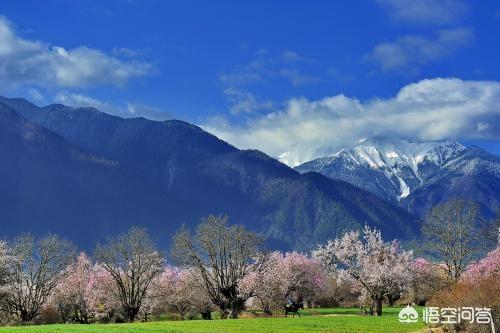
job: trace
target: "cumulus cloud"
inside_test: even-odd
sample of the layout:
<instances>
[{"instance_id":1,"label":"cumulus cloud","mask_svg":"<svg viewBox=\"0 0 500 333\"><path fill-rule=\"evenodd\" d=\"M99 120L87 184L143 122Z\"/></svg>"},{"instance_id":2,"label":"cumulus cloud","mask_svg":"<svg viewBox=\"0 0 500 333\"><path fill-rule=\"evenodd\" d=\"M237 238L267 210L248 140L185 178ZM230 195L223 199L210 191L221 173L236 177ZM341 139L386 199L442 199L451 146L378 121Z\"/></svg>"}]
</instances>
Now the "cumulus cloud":
<instances>
[{"instance_id":1,"label":"cumulus cloud","mask_svg":"<svg viewBox=\"0 0 500 333\"><path fill-rule=\"evenodd\" d=\"M135 49L123 47L117 47L113 48L112 53L114 56L130 58L134 58L146 56L149 52L149 49Z\"/></svg>"},{"instance_id":2,"label":"cumulus cloud","mask_svg":"<svg viewBox=\"0 0 500 333\"><path fill-rule=\"evenodd\" d=\"M252 93L234 88L229 88L222 91L229 105L229 109L232 114L251 113L255 111L262 110L268 110L273 107L273 103L270 101L261 101L256 98Z\"/></svg>"},{"instance_id":3,"label":"cumulus cloud","mask_svg":"<svg viewBox=\"0 0 500 333\"><path fill-rule=\"evenodd\" d=\"M65 105L75 107L92 107L100 110L107 113L112 114L118 114L122 113L122 110L110 103L98 100L87 95L78 93L74 93L66 91L61 91L56 94L55 99L54 97L55 102Z\"/></svg>"},{"instance_id":4,"label":"cumulus cloud","mask_svg":"<svg viewBox=\"0 0 500 333\"><path fill-rule=\"evenodd\" d=\"M364 101L342 95L338 95L312 101L304 98L291 99L283 110L271 112L263 116L254 117L243 124L234 124L225 118L219 117L210 120L202 126L207 130L242 149L251 148L259 149L274 157L295 155L293 164L305 162L327 151L332 152L342 147L350 147L363 138L387 134L407 137L419 140L434 140L446 138L469 139L479 138L500 139L500 82L492 81L467 81L451 78L436 78L422 81L404 86L393 98Z\"/></svg>"},{"instance_id":5,"label":"cumulus cloud","mask_svg":"<svg viewBox=\"0 0 500 333\"><path fill-rule=\"evenodd\" d=\"M228 73L224 73L220 74L219 78L222 83L228 85L244 85L249 83L261 81L263 77L257 73L249 71L245 69L242 71L236 71Z\"/></svg>"},{"instance_id":6,"label":"cumulus cloud","mask_svg":"<svg viewBox=\"0 0 500 333\"><path fill-rule=\"evenodd\" d=\"M356 76L352 74L349 74L341 72L341 71L334 67L330 67L327 71L327 74L338 81L343 82L348 82L356 80Z\"/></svg>"},{"instance_id":7,"label":"cumulus cloud","mask_svg":"<svg viewBox=\"0 0 500 333\"><path fill-rule=\"evenodd\" d=\"M40 102L44 100L44 97L42 93L38 90L34 88L33 88L28 91L28 92L31 98L36 102Z\"/></svg>"},{"instance_id":8,"label":"cumulus cloud","mask_svg":"<svg viewBox=\"0 0 500 333\"><path fill-rule=\"evenodd\" d=\"M18 35L13 26L6 18L0 16L0 84L4 90L24 85L41 86L45 87L50 86L66 88L80 88L104 84L118 86L124 85L132 78L148 74L151 70L151 66L146 63L131 60L125 61L96 49L83 46L69 49L59 46L52 46L47 43L25 39Z\"/></svg>"},{"instance_id":9,"label":"cumulus cloud","mask_svg":"<svg viewBox=\"0 0 500 333\"><path fill-rule=\"evenodd\" d=\"M128 117L143 117L151 120L155 120L159 121L164 120L171 119L172 117L168 112L162 111L158 108L152 106L134 102L127 102L127 106L126 109L128 113Z\"/></svg>"},{"instance_id":10,"label":"cumulus cloud","mask_svg":"<svg viewBox=\"0 0 500 333\"><path fill-rule=\"evenodd\" d=\"M454 24L467 12L467 4L461 0L375 0L387 10L392 17L399 21L412 24L436 25L438 26Z\"/></svg>"},{"instance_id":11,"label":"cumulus cloud","mask_svg":"<svg viewBox=\"0 0 500 333\"><path fill-rule=\"evenodd\" d=\"M280 55L271 56L267 50L259 50L254 58L246 64L234 66L231 70L221 73L219 77L221 83L231 86L242 86L248 84L262 81L266 81L278 79L287 79L292 85L296 86L315 83L319 82L319 78L304 72L304 67L310 66L316 62L314 59L300 55L296 51L286 50Z\"/></svg>"},{"instance_id":12,"label":"cumulus cloud","mask_svg":"<svg viewBox=\"0 0 500 333\"><path fill-rule=\"evenodd\" d=\"M421 35L409 35L400 37L393 41L381 43L375 46L371 53L364 56L362 61L378 65L382 71L386 72L391 71L412 71L417 70L421 66L428 64L446 57L458 50L470 44L474 38L474 32L469 28L459 28L445 29L437 31L433 37Z\"/></svg>"},{"instance_id":13,"label":"cumulus cloud","mask_svg":"<svg viewBox=\"0 0 500 333\"><path fill-rule=\"evenodd\" d=\"M77 107L93 107L103 112L125 118L129 118L142 117L153 120L164 120L172 118L167 112L164 112L154 107L134 102L127 102L125 106L121 107L109 102L103 101L83 94L64 91L60 91L55 97L55 101L68 106Z\"/></svg>"},{"instance_id":14,"label":"cumulus cloud","mask_svg":"<svg viewBox=\"0 0 500 333\"><path fill-rule=\"evenodd\" d=\"M280 75L289 80L292 84L292 85L297 86L315 83L319 82L321 80L317 77L305 74L300 71L296 68L284 68L280 70Z\"/></svg>"},{"instance_id":15,"label":"cumulus cloud","mask_svg":"<svg viewBox=\"0 0 500 333\"><path fill-rule=\"evenodd\" d=\"M283 61L289 63L298 63L302 62L307 63L314 63L315 61L313 58L305 57L301 55L294 51L289 50L285 50L283 53L282 58Z\"/></svg>"}]
</instances>

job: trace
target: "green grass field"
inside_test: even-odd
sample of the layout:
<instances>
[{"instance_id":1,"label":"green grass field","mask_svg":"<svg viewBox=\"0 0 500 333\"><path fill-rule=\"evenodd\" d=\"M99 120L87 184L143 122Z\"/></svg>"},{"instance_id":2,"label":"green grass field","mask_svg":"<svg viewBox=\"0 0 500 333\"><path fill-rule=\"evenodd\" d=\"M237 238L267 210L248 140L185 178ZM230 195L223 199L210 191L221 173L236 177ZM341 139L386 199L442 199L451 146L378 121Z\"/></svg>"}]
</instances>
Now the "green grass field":
<instances>
[{"instance_id":1,"label":"green grass field","mask_svg":"<svg viewBox=\"0 0 500 333\"><path fill-rule=\"evenodd\" d=\"M386 333L397 332L419 332L425 327L421 321L413 324L402 324L398 322L397 316L400 308L386 308L381 318L359 315L359 309L347 308L337 308L335 309L313 309L302 311L302 318L259 318L249 319L204 321L200 320L184 321L163 321L143 323L124 324L66 325L61 324L55 325L15 327L0 328L0 333L20 332L35 333L61 332L68 333L74 333L78 332L89 333L113 332L120 333L144 333L148 332L177 333L191 332L202 333L230 333L291 332L337 332L341 333L360 332L382 332ZM421 313L421 309L417 310Z\"/></svg>"}]
</instances>

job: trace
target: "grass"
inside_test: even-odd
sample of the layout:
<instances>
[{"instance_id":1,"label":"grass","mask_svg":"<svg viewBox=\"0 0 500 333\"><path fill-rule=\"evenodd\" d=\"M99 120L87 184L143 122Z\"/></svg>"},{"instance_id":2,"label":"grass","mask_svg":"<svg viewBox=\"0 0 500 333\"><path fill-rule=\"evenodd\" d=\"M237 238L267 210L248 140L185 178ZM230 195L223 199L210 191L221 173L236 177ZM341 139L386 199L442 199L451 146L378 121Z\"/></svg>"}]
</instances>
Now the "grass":
<instances>
[{"instance_id":1,"label":"grass","mask_svg":"<svg viewBox=\"0 0 500 333\"><path fill-rule=\"evenodd\" d=\"M397 316L400 308L385 308L382 317L373 317L360 315L358 308L310 309L301 312L302 318L261 318L230 320L220 320L204 321L200 320L186 321L168 321L126 324L110 324L76 325L62 324L38 326L10 327L0 328L0 333L15 333L19 332L34 333L55 333L59 332L70 333L99 333L103 332L118 333L232 333L248 333L287 332L291 333L302 332L337 332L341 333L368 332L385 332L389 333L406 332L416 332L425 327L422 321L410 324L402 324L398 322Z\"/></svg>"}]
</instances>

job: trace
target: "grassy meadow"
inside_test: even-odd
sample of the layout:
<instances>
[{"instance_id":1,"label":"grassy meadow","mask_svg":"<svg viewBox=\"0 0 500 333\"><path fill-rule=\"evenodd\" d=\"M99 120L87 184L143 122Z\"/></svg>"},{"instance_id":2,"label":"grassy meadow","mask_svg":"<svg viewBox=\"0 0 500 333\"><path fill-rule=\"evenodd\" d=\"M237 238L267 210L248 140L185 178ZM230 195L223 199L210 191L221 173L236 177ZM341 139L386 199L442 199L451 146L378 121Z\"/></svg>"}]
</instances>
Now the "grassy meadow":
<instances>
[{"instance_id":1,"label":"grassy meadow","mask_svg":"<svg viewBox=\"0 0 500 333\"><path fill-rule=\"evenodd\" d=\"M182 333L186 332L207 333L243 333L288 332L292 333L305 332L337 332L341 333L368 332L394 333L399 332L420 332L425 326L420 319L418 323L406 324L400 324L397 317L400 307L385 308L382 317L361 316L358 308L308 309L301 311L302 317L274 318L255 318L232 320L219 320L205 321L201 320L181 321L160 321L143 323L123 324L105 324L79 325L61 324L37 326L11 327L0 328L0 333L15 333L19 332L34 333L50 333L54 332L69 333L99 333L103 332L118 333ZM421 313L421 309L417 310Z\"/></svg>"}]
</instances>

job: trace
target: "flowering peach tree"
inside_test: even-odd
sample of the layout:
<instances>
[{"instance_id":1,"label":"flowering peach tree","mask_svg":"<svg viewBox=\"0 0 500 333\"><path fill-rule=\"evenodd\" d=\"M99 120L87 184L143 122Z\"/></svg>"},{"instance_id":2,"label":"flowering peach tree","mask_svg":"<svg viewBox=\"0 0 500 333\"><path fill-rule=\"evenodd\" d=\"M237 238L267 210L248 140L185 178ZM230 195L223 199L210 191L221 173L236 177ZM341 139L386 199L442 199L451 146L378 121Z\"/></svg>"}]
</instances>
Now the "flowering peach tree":
<instances>
[{"instance_id":1,"label":"flowering peach tree","mask_svg":"<svg viewBox=\"0 0 500 333\"><path fill-rule=\"evenodd\" d=\"M243 293L250 294L261 303L262 308L266 313L270 314L271 310L281 308L290 298L295 301L312 300L320 291L325 280L325 277L320 262L303 254L295 252L288 253L272 252L265 266L261 271L252 273L245 277L240 286Z\"/></svg>"},{"instance_id":2,"label":"flowering peach tree","mask_svg":"<svg viewBox=\"0 0 500 333\"><path fill-rule=\"evenodd\" d=\"M411 285L412 276L413 252L400 249L398 241L386 242L382 239L381 232L366 226L362 232L356 231L347 232L343 236L319 246L313 253L314 257L323 263L323 265L332 271L337 271L340 279L354 279L362 288L363 293L371 300L370 313L378 316L382 316L382 302L388 295L400 293L407 289Z\"/></svg>"}]
</instances>

